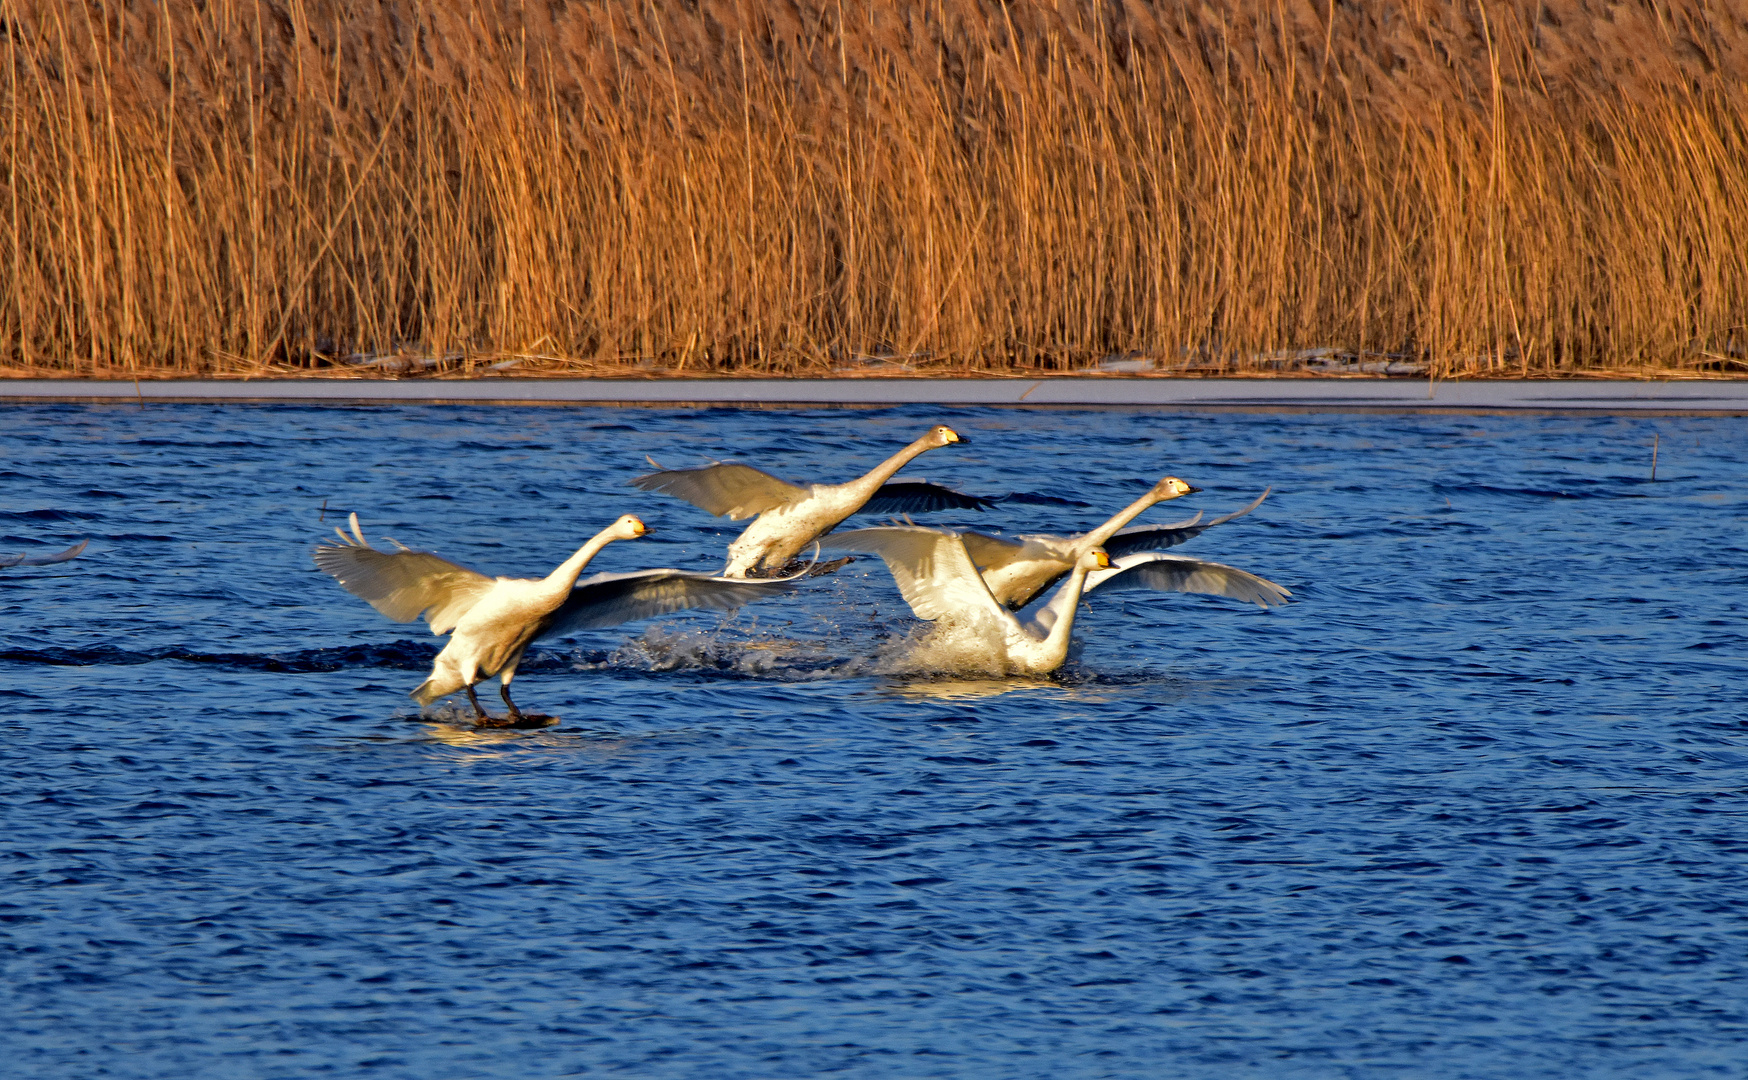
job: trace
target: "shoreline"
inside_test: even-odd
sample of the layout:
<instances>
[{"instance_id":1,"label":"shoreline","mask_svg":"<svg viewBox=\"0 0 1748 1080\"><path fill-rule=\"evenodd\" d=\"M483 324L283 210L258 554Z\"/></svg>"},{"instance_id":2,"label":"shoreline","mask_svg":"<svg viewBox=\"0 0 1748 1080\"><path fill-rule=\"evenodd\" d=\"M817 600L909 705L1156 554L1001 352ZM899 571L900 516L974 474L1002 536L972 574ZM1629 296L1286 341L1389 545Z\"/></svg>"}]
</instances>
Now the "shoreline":
<instances>
[{"instance_id":1,"label":"shoreline","mask_svg":"<svg viewBox=\"0 0 1748 1080\"><path fill-rule=\"evenodd\" d=\"M0 404L61 403L171 404L193 403L320 404L542 405L655 407L878 407L921 404L945 406L1106 407L1177 409L1439 412L1549 412L1748 415L1748 380L1544 380L1432 381L1412 379L1100 378L824 378L740 379L495 378L462 380L168 379L123 380L0 379Z\"/></svg>"}]
</instances>

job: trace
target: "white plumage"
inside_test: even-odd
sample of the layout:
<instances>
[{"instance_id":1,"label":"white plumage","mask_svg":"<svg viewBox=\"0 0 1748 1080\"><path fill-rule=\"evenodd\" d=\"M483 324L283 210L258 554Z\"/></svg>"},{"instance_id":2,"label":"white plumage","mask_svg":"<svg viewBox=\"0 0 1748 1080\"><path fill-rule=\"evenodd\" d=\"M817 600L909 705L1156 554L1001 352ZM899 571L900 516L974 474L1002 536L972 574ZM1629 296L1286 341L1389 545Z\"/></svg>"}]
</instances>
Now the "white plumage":
<instances>
[{"instance_id":1,"label":"white plumage","mask_svg":"<svg viewBox=\"0 0 1748 1080\"><path fill-rule=\"evenodd\" d=\"M918 619L947 622L943 632L958 638L990 668L1012 674L1042 674L1056 669L1066 660L1075 614L1084 595L1101 587L1108 590L1145 589L1219 595L1267 606L1287 603L1289 590L1250 573L1225 565L1154 552L1130 554L1113 563L1104 548L1094 547L1079 553L1065 580L1047 602L1023 622L998 600L974 564L960 533L913 526L893 526L853 530L827 539L823 546L880 555L904 598Z\"/></svg>"},{"instance_id":2,"label":"white plumage","mask_svg":"<svg viewBox=\"0 0 1748 1080\"><path fill-rule=\"evenodd\" d=\"M1065 661L1072 631L1073 613L1088 573L1111 565L1105 551L1096 547L1079 558L1057 594L1064 599L1066 616L1041 633L1023 624L995 598L974 565L958 533L915 526L889 526L854 530L828 539L824 545L843 550L870 552L883 558L906 602L919 619L941 623L937 634L955 638L962 654L974 654L982 668L1009 674L1036 675L1053 671Z\"/></svg>"},{"instance_id":3,"label":"white plumage","mask_svg":"<svg viewBox=\"0 0 1748 1080\"><path fill-rule=\"evenodd\" d=\"M920 482L886 484L900 468L927 450L964 441L952 428L939 424L861 478L841 484L794 485L743 463L720 463L698 468L657 471L630 481L641 490L667 493L729 520L755 519L730 546L723 576L737 579L779 573L805 548L856 512L905 513L948 508L981 508L989 501Z\"/></svg>"},{"instance_id":4,"label":"white plumage","mask_svg":"<svg viewBox=\"0 0 1748 1080\"><path fill-rule=\"evenodd\" d=\"M537 640L695 607L735 608L754 599L791 590L794 579L748 582L666 569L598 575L578 585L577 579L594 555L610 541L644 536L648 531L638 518L626 514L595 536L544 579L493 578L457 565L431 553L404 548L389 553L372 548L362 535L356 514L350 515L351 535L337 529L342 543L318 546L314 558L317 566L389 618L402 623L424 617L434 633L452 635L436 659L431 676L410 694L423 705L463 689L482 723L495 723L479 704L473 685L497 674L512 724L523 719L508 688L526 648Z\"/></svg>"}]
</instances>

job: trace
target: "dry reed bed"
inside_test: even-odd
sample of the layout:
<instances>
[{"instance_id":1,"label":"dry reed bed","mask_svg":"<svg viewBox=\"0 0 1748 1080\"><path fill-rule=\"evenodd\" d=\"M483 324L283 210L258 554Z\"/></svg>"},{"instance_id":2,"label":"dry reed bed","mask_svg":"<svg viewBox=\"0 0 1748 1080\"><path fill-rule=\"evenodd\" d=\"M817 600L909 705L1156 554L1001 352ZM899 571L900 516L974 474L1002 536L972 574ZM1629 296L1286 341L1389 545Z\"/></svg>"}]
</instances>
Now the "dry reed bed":
<instances>
[{"instance_id":1,"label":"dry reed bed","mask_svg":"<svg viewBox=\"0 0 1748 1080\"><path fill-rule=\"evenodd\" d=\"M1735 3L1444 2L1168 4L954 0L911 6L747 2L543 4L488 0L386 0L363 14L329 0L216 0L195 4L3 0L5 166L0 185L0 368L41 374L240 373L329 366L353 354L439 357L459 372L525 355L528 370L814 372L865 355L906 357L919 370L1070 369L1118 352L1211 371L1268 370L1272 352L1308 346L1416 357L1444 374L1748 366L1748 7Z\"/></svg>"}]
</instances>

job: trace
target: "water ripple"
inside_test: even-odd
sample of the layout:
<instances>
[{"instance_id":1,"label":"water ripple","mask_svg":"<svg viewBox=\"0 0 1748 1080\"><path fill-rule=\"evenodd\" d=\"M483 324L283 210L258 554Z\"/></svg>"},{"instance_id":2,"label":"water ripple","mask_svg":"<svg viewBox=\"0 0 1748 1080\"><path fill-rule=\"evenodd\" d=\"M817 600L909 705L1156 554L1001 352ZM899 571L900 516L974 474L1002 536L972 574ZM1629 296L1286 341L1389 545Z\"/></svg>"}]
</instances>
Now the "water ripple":
<instances>
[{"instance_id":1,"label":"water ripple","mask_svg":"<svg viewBox=\"0 0 1748 1080\"><path fill-rule=\"evenodd\" d=\"M0 961L11 993L0 1036L21 1076L456 1076L525 1075L965 1077L1739 1076L1748 1051L1742 937L1748 930L1747 633L1748 420L1157 413L1116 410L661 410L18 406L0 440L7 549L94 539L79 561L0 572ZM517 698L563 722L533 731L476 730L453 701L422 718L406 698L441 642L385 621L313 569L309 549L355 509L367 527L492 573L542 574L617 513L638 512L660 535L603 552L599 568L714 567L738 527L626 487L650 454L672 467L732 456L801 480L863 471L937 419L962 427L971 443L929 454L912 473L977 494L1020 493L962 524L1008 532L1074 530L1169 472L1207 489L1161 520L1235 508L1272 484L1264 506L1182 549L1280 580L1300 601L1273 613L1195 597L1093 597L1073 663L1047 680L909 671L913 626L879 563L863 559L788 601L583 635L529 656ZM1659 480L1648 483L1651 435L1660 437Z\"/></svg>"}]
</instances>

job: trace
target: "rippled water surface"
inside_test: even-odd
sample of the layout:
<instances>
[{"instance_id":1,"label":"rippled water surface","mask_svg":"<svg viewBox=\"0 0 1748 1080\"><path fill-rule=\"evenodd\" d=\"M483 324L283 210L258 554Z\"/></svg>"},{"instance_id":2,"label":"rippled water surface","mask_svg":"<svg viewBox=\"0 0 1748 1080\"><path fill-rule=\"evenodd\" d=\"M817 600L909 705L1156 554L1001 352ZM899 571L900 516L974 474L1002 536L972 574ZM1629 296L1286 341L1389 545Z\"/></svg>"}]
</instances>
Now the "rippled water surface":
<instances>
[{"instance_id":1,"label":"rippled water surface","mask_svg":"<svg viewBox=\"0 0 1748 1080\"><path fill-rule=\"evenodd\" d=\"M960 410L809 411L43 406L0 409L0 551L42 551L90 536L80 560L0 572L0 966L5 1070L31 1076L1242 1077L1688 1077L1748 1075L1747 419ZM940 418L969 436L907 472L983 494L1023 491L1089 505L1008 502L958 521L1011 531L1087 528L1169 471L1207 489L1142 520L1232 509L1272 485L1262 508L1177 550L1254 570L1291 588L1299 601L1274 613L1198 596L1094 595L1076 629L1085 649L1054 681L891 675L912 623L879 562L860 561L797 596L721 617L696 612L560 641L523 665L518 702L563 720L540 732L477 732L452 705L423 720L407 697L437 649L422 625L391 624L313 569L309 551L340 517L489 572L540 576L618 513L640 513L660 534L608 547L593 569L715 568L735 527L625 484L653 456L670 468L733 455L794 479L841 479L862 471Z\"/></svg>"}]
</instances>

